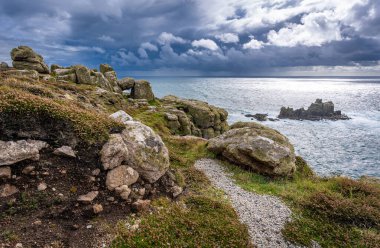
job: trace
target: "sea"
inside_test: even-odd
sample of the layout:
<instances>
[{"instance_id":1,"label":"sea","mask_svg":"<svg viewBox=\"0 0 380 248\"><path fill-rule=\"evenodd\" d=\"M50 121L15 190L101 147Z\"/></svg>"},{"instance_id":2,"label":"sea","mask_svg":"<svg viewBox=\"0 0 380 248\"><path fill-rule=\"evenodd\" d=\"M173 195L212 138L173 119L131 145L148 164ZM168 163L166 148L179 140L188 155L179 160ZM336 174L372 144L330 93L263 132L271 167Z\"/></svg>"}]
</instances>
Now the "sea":
<instances>
[{"instance_id":1,"label":"sea","mask_svg":"<svg viewBox=\"0 0 380 248\"><path fill-rule=\"evenodd\" d=\"M318 98L328 101L333 101L336 110L340 110L351 118L350 120L341 120L337 121L325 120L321 121L291 120L283 119L275 122L267 121L261 123L278 130L289 138L293 144L297 154L303 157L318 174L322 176L343 175L359 179L362 175L380 177L380 78L356 78L352 77L334 78L295 77L291 78L238 78L226 77L222 78L204 77L150 77L145 78L151 82L155 95L160 98L169 95L174 95L184 98L201 100L227 110L229 114L228 122L231 124L238 121L256 121L244 116L248 114L265 113L270 117L276 118L282 106L296 108L307 107Z\"/></svg>"}]
</instances>

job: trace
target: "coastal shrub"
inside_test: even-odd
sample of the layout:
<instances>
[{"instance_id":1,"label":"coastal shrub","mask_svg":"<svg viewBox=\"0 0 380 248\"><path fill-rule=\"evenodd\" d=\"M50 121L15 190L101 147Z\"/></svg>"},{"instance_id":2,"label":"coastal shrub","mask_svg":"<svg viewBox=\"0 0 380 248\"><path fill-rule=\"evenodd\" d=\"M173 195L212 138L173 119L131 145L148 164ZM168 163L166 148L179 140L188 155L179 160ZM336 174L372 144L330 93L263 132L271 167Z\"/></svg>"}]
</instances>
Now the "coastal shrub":
<instances>
[{"instance_id":1,"label":"coastal shrub","mask_svg":"<svg viewBox=\"0 0 380 248\"><path fill-rule=\"evenodd\" d=\"M54 120L61 125L62 123L66 123L67 128L72 128L74 133L82 140L86 143L92 144L106 141L110 132L117 130L121 130L124 127L119 123L112 120L105 115L97 112L81 108L66 101L46 98L17 89L4 86L0 86L0 115L3 116L3 123L13 120L9 118L18 118L21 120L24 118L32 118L38 120L37 122L44 124L44 119Z\"/></svg>"},{"instance_id":2,"label":"coastal shrub","mask_svg":"<svg viewBox=\"0 0 380 248\"><path fill-rule=\"evenodd\" d=\"M236 214L233 208L225 203L203 196L192 196L186 198L183 202L171 203L167 200L163 199L158 200L153 203L157 212L151 215L144 215L141 220L140 227L134 231L119 228L119 234L112 247L210 247L251 247L247 228L239 222Z\"/></svg>"}]
</instances>

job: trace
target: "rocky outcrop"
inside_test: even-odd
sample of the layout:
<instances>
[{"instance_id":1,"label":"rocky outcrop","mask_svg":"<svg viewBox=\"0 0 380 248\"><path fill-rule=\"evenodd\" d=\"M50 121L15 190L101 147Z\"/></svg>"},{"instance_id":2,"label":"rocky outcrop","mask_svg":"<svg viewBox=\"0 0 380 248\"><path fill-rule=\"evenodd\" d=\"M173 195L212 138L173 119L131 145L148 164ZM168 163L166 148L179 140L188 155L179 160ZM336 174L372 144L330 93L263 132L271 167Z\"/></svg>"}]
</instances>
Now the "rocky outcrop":
<instances>
[{"instance_id":1,"label":"rocky outcrop","mask_svg":"<svg viewBox=\"0 0 380 248\"><path fill-rule=\"evenodd\" d=\"M196 100L181 99L174 96L167 96L162 99L164 106L165 104L166 112L165 117L168 123L168 126L173 134L190 135L206 138L213 138L223 133L228 129L227 118L228 114L225 110L208 104L208 103Z\"/></svg>"},{"instance_id":2,"label":"rocky outcrop","mask_svg":"<svg viewBox=\"0 0 380 248\"><path fill-rule=\"evenodd\" d=\"M131 97L134 99L145 99L149 101L154 100L155 97L152 90L151 86L149 82L144 80L137 80L139 81L135 81L134 85L132 88L131 93Z\"/></svg>"},{"instance_id":3,"label":"rocky outcrop","mask_svg":"<svg viewBox=\"0 0 380 248\"><path fill-rule=\"evenodd\" d=\"M11 165L24 160L39 160L39 151L44 148L48 146L46 142L33 140L21 140L17 141L0 141L0 166L7 165Z\"/></svg>"},{"instance_id":4,"label":"rocky outcrop","mask_svg":"<svg viewBox=\"0 0 380 248\"><path fill-rule=\"evenodd\" d=\"M305 120L309 120L316 121L324 119L333 120L346 120L351 119L346 115L341 113L341 111L335 111L333 102L330 101L326 102L322 102L322 99L318 99L309 106L307 110L303 108L293 110L293 108L286 107L282 107L279 114L278 118L286 119Z\"/></svg>"},{"instance_id":5,"label":"rocky outcrop","mask_svg":"<svg viewBox=\"0 0 380 248\"><path fill-rule=\"evenodd\" d=\"M0 71L3 71L9 69L9 67L7 63L5 62L1 62L0 65Z\"/></svg>"},{"instance_id":6,"label":"rocky outcrop","mask_svg":"<svg viewBox=\"0 0 380 248\"><path fill-rule=\"evenodd\" d=\"M133 88L135 84L135 80L132 78L124 78L119 80L118 79L118 83L117 81L119 87L123 90L129 90Z\"/></svg>"},{"instance_id":7,"label":"rocky outcrop","mask_svg":"<svg viewBox=\"0 0 380 248\"><path fill-rule=\"evenodd\" d=\"M168 150L160 137L149 127L137 121L127 121L126 119L122 120L126 127L121 134L112 134L110 139L103 147L101 151L101 159L104 169L112 169L124 164L131 167L139 173L143 179L151 183L156 181L169 169L169 155ZM113 118L118 119L123 113L119 111L110 116Z\"/></svg>"},{"instance_id":8,"label":"rocky outcrop","mask_svg":"<svg viewBox=\"0 0 380 248\"><path fill-rule=\"evenodd\" d=\"M11 68L13 69L11 69L4 71L0 72L3 73L1 74L7 77L25 77L29 78L33 80L37 80L39 79L39 75L37 71L33 70L18 70Z\"/></svg>"},{"instance_id":9,"label":"rocky outcrop","mask_svg":"<svg viewBox=\"0 0 380 248\"><path fill-rule=\"evenodd\" d=\"M11 50L11 57L13 61L13 67L20 70L34 70L40 73L44 73L47 74L49 73L49 69L47 65L45 64L42 56L34 52L30 47L24 46L20 46Z\"/></svg>"},{"instance_id":10,"label":"rocky outcrop","mask_svg":"<svg viewBox=\"0 0 380 248\"><path fill-rule=\"evenodd\" d=\"M231 126L231 129L218 137L209 140L208 149L213 152L223 157L231 162L251 169L262 174L272 176L290 176L294 173L296 168L295 163L295 157L294 148L287 138L277 131L259 124L251 122L252 123L237 123Z\"/></svg>"}]
</instances>

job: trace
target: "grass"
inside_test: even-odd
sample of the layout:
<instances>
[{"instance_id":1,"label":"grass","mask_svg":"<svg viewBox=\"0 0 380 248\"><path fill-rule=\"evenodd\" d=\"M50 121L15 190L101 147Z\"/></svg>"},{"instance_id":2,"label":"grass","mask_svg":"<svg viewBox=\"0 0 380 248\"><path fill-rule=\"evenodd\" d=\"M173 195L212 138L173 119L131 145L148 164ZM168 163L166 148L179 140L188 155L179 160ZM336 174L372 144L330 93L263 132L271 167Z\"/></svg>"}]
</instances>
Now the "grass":
<instances>
[{"instance_id":1,"label":"grass","mask_svg":"<svg viewBox=\"0 0 380 248\"><path fill-rule=\"evenodd\" d=\"M205 175L193 167L194 162L199 158L213 156L206 149L207 141L198 138L190 139L172 136L166 125L166 121L163 114L159 112L152 113L144 110L130 113L134 118L153 128L156 132L160 134L169 150L170 155L171 167L175 168L177 182L182 186L186 186L187 194L182 196L178 201L173 202L165 198L160 198L153 201L154 210L152 214L146 213L138 217L141 222L137 230L131 230L126 227L132 225L137 220L133 218L126 222L122 220L117 227L117 237L114 241L112 247L251 247L247 228L239 222L237 214L222 192L213 188ZM155 105L159 106L156 101Z\"/></svg>"},{"instance_id":2,"label":"grass","mask_svg":"<svg viewBox=\"0 0 380 248\"><path fill-rule=\"evenodd\" d=\"M292 178L274 180L242 169L236 166L225 163L226 167L233 173L233 177L240 186L246 190L264 194L269 194L281 197L293 210L293 221L287 224L283 233L288 240L304 245L309 246L313 240L318 242L323 247L379 247L380 235L380 185L362 180L357 180L341 177L323 178L313 175L312 171L301 158L297 157L297 174Z\"/></svg>"},{"instance_id":3,"label":"grass","mask_svg":"<svg viewBox=\"0 0 380 248\"><path fill-rule=\"evenodd\" d=\"M0 115L9 116L16 118L22 118L26 116L37 119L42 123L47 119L55 120L58 123L67 123L67 126L72 128L72 130L80 139L89 144L100 143L106 141L110 132L113 130L121 129L123 128L121 124L108 118L107 115L83 108L62 99L52 99L48 97L44 97L40 95L36 95L19 88L12 88L2 85L4 86L0 86Z\"/></svg>"}]
</instances>

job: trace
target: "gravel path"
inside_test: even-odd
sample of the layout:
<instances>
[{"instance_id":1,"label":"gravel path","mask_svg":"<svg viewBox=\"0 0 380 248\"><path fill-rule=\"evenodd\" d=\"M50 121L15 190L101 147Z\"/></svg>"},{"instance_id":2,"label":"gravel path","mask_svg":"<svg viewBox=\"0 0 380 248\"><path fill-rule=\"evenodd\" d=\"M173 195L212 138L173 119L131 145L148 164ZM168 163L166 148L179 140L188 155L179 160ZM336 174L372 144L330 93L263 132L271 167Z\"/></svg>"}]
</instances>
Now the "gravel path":
<instances>
[{"instance_id":1,"label":"gravel path","mask_svg":"<svg viewBox=\"0 0 380 248\"><path fill-rule=\"evenodd\" d=\"M216 187L223 190L230 198L242 222L248 226L249 231L252 241L258 248L263 247L269 247L273 248L278 247L298 247L283 239L281 232L286 222L290 220L291 210L277 197L266 195L261 195L243 190L243 189L236 185L229 175L224 170L222 166L216 160L208 159L200 159L195 164L195 168L205 173L206 175Z\"/></svg>"}]
</instances>

